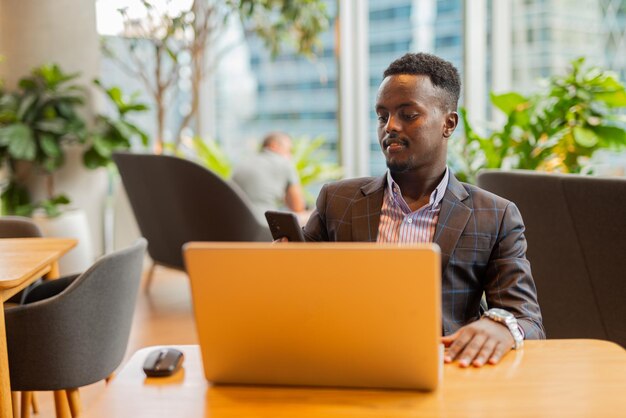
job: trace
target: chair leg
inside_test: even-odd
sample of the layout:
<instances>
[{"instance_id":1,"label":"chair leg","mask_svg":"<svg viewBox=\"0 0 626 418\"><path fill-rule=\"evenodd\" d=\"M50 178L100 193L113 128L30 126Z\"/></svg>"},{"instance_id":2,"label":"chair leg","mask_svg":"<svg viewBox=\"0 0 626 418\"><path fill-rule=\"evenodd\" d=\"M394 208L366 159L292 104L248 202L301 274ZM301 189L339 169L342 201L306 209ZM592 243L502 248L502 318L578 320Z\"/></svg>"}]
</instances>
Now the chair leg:
<instances>
[{"instance_id":1,"label":"chair leg","mask_svg":"<svg viewBox=\"0 0 626 418\"><path fill-rule=\"evenodd\" d=\"M54 398L55 404L56 418L69 418L71 417L68 403L68 399L64 390L54 391Z\"/></svg>"},{"instance_id":2,"label":"chair leg","mask_svg":"<svg viewBox=\"0 0 626 418\"><path fill-rule=\"evenodd\" d=\"M115 377L115 372L112 372L110 375L105 378L106 385L107 384L109 384L111 380Z\"/></svg>"},{"instance_id":3,"label":"chair leg","mask_svg":"<svg viewBox=\"0 0 626 418\"><path fill-rule=\"evenodd\" d=\"M21 394L21 418L30 418L30 409L33 398L34 392L24 391Z\"/></svg>"},{"instance_id":4,"label":"chair leg","mask_svg":"<svg viewBox=\"0 0 626 418\"><path fill-rule=\"evenodd\" d=\"M19 418L19 392L13 391L11 392L12 406L12 414L13 418Z\"/></svg>"},{"instance_id":5,"label":"chair leg","mask_svg":"<svg viewBox=\"0 0 626 418\"><path fill-rule=\"evenodd\" d=\"M153 279L154 273L154 271L156 267L156 264L153 260L152 264L149 269L144 289L145 294L149 293L149 290Z\"/></svg>"},{"instance_id":6,"label":"chair leg","mask_svg":"<svg viewBox=\"0 0 626 418\"><path fill-rule=\"evenodd\" d=\"M32 406L32 411L34 414L38 414L39 413L39 409L37 396L36 392L32 392L31 402Z\"/></svg>"},{"instance_id":7,"label":"chair leg","mask_svg":"<svg viewBox=\"0 0 626 418\"><path fill-rule=\"evenodd\" d=\"M66 393L72 418L76 418L80 415L81 411L81 405L79 395L79 391L77 387L72 389L66 389Z\"/></svg>"}]
</instances>

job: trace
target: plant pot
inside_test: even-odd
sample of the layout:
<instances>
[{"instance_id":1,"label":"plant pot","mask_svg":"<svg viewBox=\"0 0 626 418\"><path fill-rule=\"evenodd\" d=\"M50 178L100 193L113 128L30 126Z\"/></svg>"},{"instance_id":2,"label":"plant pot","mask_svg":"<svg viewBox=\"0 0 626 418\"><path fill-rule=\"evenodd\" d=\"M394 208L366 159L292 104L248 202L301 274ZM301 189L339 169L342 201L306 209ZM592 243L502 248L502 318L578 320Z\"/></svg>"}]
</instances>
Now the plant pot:
<instances>
[{"instance_id":1,"label":"plant pot","mask_svg":"<svg viewBox=\"0 0 626 418\"><path fill-rule=\"evenodd\" d=\"M81 273L93 264L94 258L91 235L86 214L84 210L78 209L70 209L62 212L60 216L51 218L42 213L34 213L32 219L41 229L45 237L54 237L75 238L78 242L76 247L59 260L59 269L61 275L65 275Z\"/></svg>"}]
</instances>

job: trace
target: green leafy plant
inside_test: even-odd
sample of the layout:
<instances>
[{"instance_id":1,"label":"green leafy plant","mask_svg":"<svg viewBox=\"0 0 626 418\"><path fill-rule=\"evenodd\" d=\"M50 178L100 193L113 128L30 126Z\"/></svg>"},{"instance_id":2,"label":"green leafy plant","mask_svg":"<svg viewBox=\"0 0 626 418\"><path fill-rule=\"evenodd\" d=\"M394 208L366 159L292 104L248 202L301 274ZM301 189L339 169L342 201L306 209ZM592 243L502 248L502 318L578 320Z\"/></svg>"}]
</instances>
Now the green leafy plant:
<instances>
[{"instance_id":1,"label":"green leafy plant","mask_svg":"<svg viewBox=\"0 0 626 418\"><path fill-rule=\"evenodd\" d=\"M2 193L2 213L29 216L36 208L42 208L50 217L60 214L59 205L69 204L67 196L55 192L53 175L65 162L64 145L72 143L86 144L87 150L84 155L84 163L89 169L109 164L112 151L129 147L131 136L138 135L147 143L147 138L143 132L126 120L128 112L145 110L145 105L130 101L124 101L118 88L103 89L116 106L118 113L117 119L101 115L96 118L93 131L89 131L85 118L81 115L85 101L85 88L75 82L78 74L64 73L57 64L47 64L34 69L30 75L21 79L16 92L0 92L0 164L8 164L9 181ZM33 203L26 187L18 174L17 166L24 163L30 164L31 168L42 174L46 185L46 199L40 202Z\"/></svg>"},{"instance_id":2,"label":"green leafy plant","mask_svg":"<svg viewBox=\"0 0 626 418\"><path fill-rule=\"evenodd\" d=\"M93 82L108 97L113 105L116 114L114 117L101 114L96 116L94 127L90 132L86 149L83 155L83 161L85 166L91 169L112 165L112 154L116 151L130 149L132 138L139 138L143 146L147 146L149 141L147 134L128 119L129 114L149 110L147 105L136 100L140 93L135 93L129 97L125 97L120 88L116 86L108 88L102 85L98 79Z\"/></svg>"},{"instance_id":3,"label":"green leafy plant","mask_svg":"<svg viewBox=\"0 0 626 418\"><path fill-rule=\"evenodd\" d=\"M44 175L48 199L46 203L55 202L61 204L69 199L64 195L55 196L52 173L61 167L64 161L63 143L80 142L85 140L87 131L85 121L79 112L85 100L85 93L83 88L74 82L78 75L65 73L55 63L35 68L30 76L22 78L19 82L19 91L12 93L4 93L0 99L0 147L5 147L5 156L10 167L9 171L14 174L16 169L15 165L20 161L29 162ZM3 204L3 213L27 215L34 209L26 189L14 175L10 180L10 184L2 194Z\"/></svg>"},{"instance_id":4,"label":"green leafy plant","mask_svg":"<svg viewBox=\"0 0 626 418\"><path fill-rule=\"evenodd\" d=\"M514 92L497 95L491 94L491 102L506 115L506 123L501 129L493 132L486 138L478 134L467 119L465 109L461 111L466 140L461 149L453 147L451 165L463 180L473 182L478 171L483 168L512 168L570 173L581 173L590 172L589 159L599 149L619 150L626 148L626 120L619 110L626 107L626 90L624 84L619 81L614 73L586 65L583 57L572 62L570 71L566 75L551 77L545 90L529 96Z\"/></svg>"},{"instance_id":5,"label":"green leafy plant","mask_svg":"<svg viewBox=\"0 0 626 418\"><path fill-rule=\"evenodd\" d=\"M293 144L293 160L303 188L306 200L309 205L314 203L315 198L311 193L307 191L306 187L314 184L319 184L331 180L337 179L343 177L343 172L340 166L335 163L328 162L327 153L321 150L326 141L323 136L318 136L312 140L307 137L302 137L294 139Z\"/></svg>"},{"instance_id":6,"label":"green leafy plant","mask_svg":"<svg viewBox=\"0 0 626 418\"><path fill-rule=\"evenodd\" d=\"M165 144L165 150L181 158L188 158L205 167L219 176L224 179L230 179L233 168L233 163L223 150L218 142L212 139L204 140L198 136L191 139L186 138L182 140L182 147L177 148L172 144Z\"/></svg>"}]
</instances>

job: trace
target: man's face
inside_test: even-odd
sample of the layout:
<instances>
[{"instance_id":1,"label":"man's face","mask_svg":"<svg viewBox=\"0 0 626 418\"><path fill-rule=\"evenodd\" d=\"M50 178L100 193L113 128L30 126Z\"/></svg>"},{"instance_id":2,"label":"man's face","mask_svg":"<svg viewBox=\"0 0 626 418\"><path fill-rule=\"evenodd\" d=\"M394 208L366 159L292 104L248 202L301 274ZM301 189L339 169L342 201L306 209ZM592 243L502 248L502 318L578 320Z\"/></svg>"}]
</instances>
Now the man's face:
<instances>
[{"instance_id":1,"label":"man's face","mask_svg":"<svg viewBox=\"0 0 626 418\"><path fill-rule=\"evenodd\" d=\"M286 158L291 158L292 154L292 144L291 139L287 136L282 136L277 138L269 144L268 148L274 152Z\"/></svg>"},{"instance_id":2,"label":"man's face","mask_svg":"<svg viewBox=\"0 0 626 418\"><path fill-rule=\"evenodd\" d=\"M386 77L379 87L376 104L376 111L378 118L378 139L389 169L393 172L404 172L415 171L437 175L441 173L430 173L434 170L439 170L445 166L447 146L447 140L454 130L458 121L457 112L447 112L443 107L443 92L433 86L428 76L403 74Z\"/></svg>"}]
</instances>

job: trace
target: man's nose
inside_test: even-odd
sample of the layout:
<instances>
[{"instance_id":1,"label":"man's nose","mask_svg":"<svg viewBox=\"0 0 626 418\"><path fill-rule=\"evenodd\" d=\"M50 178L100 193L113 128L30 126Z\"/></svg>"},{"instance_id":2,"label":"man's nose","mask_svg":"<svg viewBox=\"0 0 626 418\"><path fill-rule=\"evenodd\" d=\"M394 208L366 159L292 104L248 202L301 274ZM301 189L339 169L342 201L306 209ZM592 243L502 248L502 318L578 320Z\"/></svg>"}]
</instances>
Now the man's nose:
<instances>
[{"instance_id":1,"label":"man's nose","mask_svg":"<svg viewBox=\"0 0 626 418\"><path fill-rule=\"evenodd\" d=\"M387 134L396 133L400 130L399 124L396 122L396 118L390 115L385 126L385 131Z\"/></svg>"}]
</instances>

